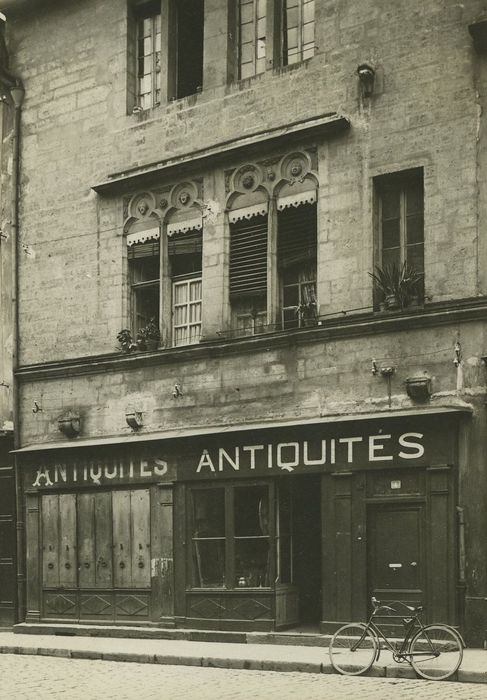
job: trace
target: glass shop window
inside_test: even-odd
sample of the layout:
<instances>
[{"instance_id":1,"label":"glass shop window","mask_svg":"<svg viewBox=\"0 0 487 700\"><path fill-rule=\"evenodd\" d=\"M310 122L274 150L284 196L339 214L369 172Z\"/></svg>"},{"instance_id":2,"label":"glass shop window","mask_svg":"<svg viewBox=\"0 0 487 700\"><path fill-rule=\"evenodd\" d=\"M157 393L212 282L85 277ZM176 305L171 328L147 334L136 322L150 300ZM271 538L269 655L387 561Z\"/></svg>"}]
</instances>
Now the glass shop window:
<instances>
[{"instance_id":1,"label":"glass shop window","mask_svg":"<svg viewBox=\"0 0 487 700\"><path fill-rule=\"evenodd\" d=\"M210 588L221 587L225 586L225 490L221 489L205 489L193 491L193 522L192 541L193 571L192 583L193 587Z\"/></svg>"},{"instance_id":2,"label":"glass shop window","mask_svg":"<svg viewBox=\"0 0 487 700\"><path fill-rule=\"evenodd\" d=\"M269 515L268 492L267 486L253 486L251 487L236 487L234 497L234 533L235 555L235 585L239 587L261 587L270 585L269 576L270 553L269 544Z\"/></svg>"},{"instance_id":3,"label":"glass shop window","mask_svg":"<svg viewBox=\"0 0 487 700\"><path fill-rule=\"evenodd\" d=\"M191 498L192 574L192 586L196 588L225 588L230 589L267 587L271 586L271 556L269 522L269 487L265 485L245 486L193 489Z\"/></svg>"}]
</instances>

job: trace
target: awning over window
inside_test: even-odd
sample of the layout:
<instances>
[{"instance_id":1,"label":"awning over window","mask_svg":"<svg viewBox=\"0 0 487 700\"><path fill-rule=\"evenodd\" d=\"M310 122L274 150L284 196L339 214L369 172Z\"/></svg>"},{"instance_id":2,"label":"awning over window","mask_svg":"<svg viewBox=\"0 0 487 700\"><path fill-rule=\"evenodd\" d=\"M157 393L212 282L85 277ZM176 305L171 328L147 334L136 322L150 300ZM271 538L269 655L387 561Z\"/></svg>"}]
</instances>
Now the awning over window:
<instances>
[{"instance_id":1,"label":"awning over window","mask_svg":"<svg viewBox=\"0 0 487 700\"><path fill-rule=\"evenodd\" d=\"M255 216L262 216L267 214L268 210L268 205L267 201L262 203L258 203L250 206L229 211L229 222L234 223L245 220L249 220Z\"/></svg>"},{"instance_id":2,"label":"awning over window","mask_svg":"<svg viewBox=\"0 0 487 700\"><path fill-rule=\"evenodd\" d=\"M172 222L167 225L167 235L170 237L175 234L180 233L185 233L192 230L202 230L203 226L203 222L201 213L198 216L187 219Z\"/></svg>"},{"instance_id":3,"label":"awning over window","mask_svg":"<svg viewBox=\"0 0 487 700\"><path fill-rule=\"evenodd\" d=\"M316 190L308 190L303 192L299 192L295 194L285 196L277 199L277 209L280 211L292 207L296 208L304 204L314 204L317 200L317 194Z\"/></svg>"},{"instance_id":4,"label":"awning over window","mask_svg":"<svg viewBox=\"0 0 487 700\"><path fill-rule=\"evenodd\" d=\"M127 235L126 241L128 246L130 247L136 244L159 240L160 236L160 231L159 227L136 232Z\"/></svg>"}]
</instances>

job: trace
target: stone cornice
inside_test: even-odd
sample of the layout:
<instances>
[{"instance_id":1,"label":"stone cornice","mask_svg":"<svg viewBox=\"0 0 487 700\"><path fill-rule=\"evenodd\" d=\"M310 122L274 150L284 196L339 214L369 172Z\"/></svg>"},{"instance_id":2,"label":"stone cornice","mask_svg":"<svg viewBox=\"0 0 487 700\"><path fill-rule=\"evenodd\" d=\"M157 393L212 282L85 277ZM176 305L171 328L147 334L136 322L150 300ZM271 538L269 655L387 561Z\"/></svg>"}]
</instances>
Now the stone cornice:
<instances>
[{"instance_id":1,"label":"stone cornice","mask_svg":"<svg viewBox=\"0 0 487 700\"><path fill-rule=\"evenodd\" d=\"M170 178L203 166L207 168L212 167L223 158L227 159L232 156L262 151L263 146L269 149L323 135L331 135L345 131L351 126L347 118L336 113L328 113L311 119L295 122L282 126L260 131L235 139L219 142L209 147L189 152L170 159L162 160L139 167L131 168L109 175L106 181L93 185L92 189L99 194L109 194L143 186L157 179Z\"/></svg>"},{"instance_id":2,"label":"stone cornice","mask_svg":"<svg viewBox=\"0 0 487 700\"><path fill-rule=\"evenodd\" d=\"M95 374L105 372L119 372L163 365L172 365L206 358L210 359L232 355L241 355L276 348L318 342L329 342L373 335L396 333L479 320L487 320L487 297L429 304L423 308L416 308L399 312L356 314L322 322L318 327L276 332L243 338L206 340L197 345L130 354L114 353L20 366L16 373L17 380L26 382Z\"/></svg>"}]
</instances>

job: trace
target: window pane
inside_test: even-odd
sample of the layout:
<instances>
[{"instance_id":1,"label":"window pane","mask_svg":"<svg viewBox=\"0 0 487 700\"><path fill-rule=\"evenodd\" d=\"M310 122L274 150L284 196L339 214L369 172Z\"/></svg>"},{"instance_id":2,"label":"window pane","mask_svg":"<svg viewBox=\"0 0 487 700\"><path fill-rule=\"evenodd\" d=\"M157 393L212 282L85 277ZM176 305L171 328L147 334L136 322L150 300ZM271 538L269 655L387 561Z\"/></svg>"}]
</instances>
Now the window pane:
<instances>
[{"instance_id":1,"label":"window pane","mask_svg":"<svg viewBox=\"0 0 487 700\"><path fill-rule=\"evenodd\" d=\"M187 331L186 327L182 327L184 328L176 328L174 331L174 345L176 346L183 345L187 344L188 340Z\"/></svg>"},{"instance_id":2,"label":"window pane","mask_svg":"<svg viewBox=\"0 0 487 700\"><path fill-rule=\"evenodd\" d=\"M391 188L383 191L381 195L382 209L382 220L391 219L399 219L400 215L400 194L399 190Z\"/></svg>"},{"instance_id":3,"label":"window pane","mask_svg":"<svg viewBox=\"0 0 487 700\"><path fill-rule=\"evenodd\" d=\"M393 248L395 249L383 250L382 253L382 267L391 266L394 264L399 267L401 261L400 256L400 248Z\"/></svg>"},{"instance_id":4,"label":"window pane","mask_svg":"<svg viewBox=\"0 0 487 700\"><path fill-rule=\"evenodd\" d=\"M175 303L178 304L187 303L187 298L188 290L187 283L180 284L174 284L175 298Z\"/></svg>"},{"instance_id":5,"label":"window pane","mask_svg":"<svg viewBox=\"0 0 487 700\"><path fill-rule=\"evenodd\" d=\"M240 587L258 587L270 585L269 568L270 559L269 552L269 543L268 539L235 539L235 586Z\"/></svg>"},{"instance_id":6,"label":"window pane","mask_svg":"<svg viewBox=\"0 0 487 700\"><path fill-rule=\"evenodd\" d=\"M150 287L134 288L133 291L134 318L135 334L148 323L152 318L158 326L159 321L159 284Z\"/></svg>"},{"instance_id":7,"label":"window pane","mask_svg":"<svg viewBox=\"0 0 487 700\"><path fill-rule=\"evenodd\" d=\"M268 521L269 515L268 488L265 486L254 486L252 487L239 487L235 488L234 504L235 530L235 536L269 535L268 531L269 525Z\"/></svg>"},{"instance_id":8,"label":"window pane","mask_svg":"<svg viewBox=\"0 0 487 700\"><path fill-rule=\"evenodd\" d=\"M297 307L299 303L299 285L294 285L292 286L287 286L283 287L283 306L288 307L292 306Z\"/></svg>"},{"instance_id":9,"label":"window pane","mask_svg":"<svg viewBox=\"0 0 487 700\"><path fill-rule=\"evenodd\" d=\"M304 25L303 32L303 43L306 44L313 44L314 42L314 25L313 23L309 23Z\"/></svg>"},{"instance_id":10,"label":"window pane","mask_svg":"<svg viewBox=\"0 0 487 700\"><path fill-rule=\"evenodd\" d=\"M392 248L400 245L400 219L390 219L388 220L384 220L382 224L382 247L385 249Z\"/></svg>"},{"instance_id":11,"label":"window pane","mask_svg":"<svg viewBox=\"0 0 487 700\"><path fill-rule=\"evenodd\" d=\"M423 247L421 243L416 245L412 245L407 247L407 260L408 264L412 267L418 272L422 273L424 270L424 256Z\"/></svg>"},{"instance_id":12,"label":"window pane","mask_svg":"<svg viewBox=\"0 0 487 700\"><path fill-rule=\"evenodd\" d=\"M214 489L209 489L193 490L192 494L193 508L193 537L225 537L225 519L224 490L221 488Z\"/></svg>"},{"instance_id":13,"label":"window pane","mask_svg":"<svg viewBox=\"0 0 487 700\"><path fill-rule=\"evenodd\" d=\"M297 28L293 29L289 29L287 32L288 44L288 48L291 55L291 53L293 48L295 49L298 45L298 32Z\"/></svg>"},{"instance_id":14,"label":"window pane","mask_svg":"<svg viewBox=\"0 0 487 700\"><path fill-rule=\"evenodd\" d=\"M422 242L424 237L424 228L423 217L422 212L416 215L412 215L407 217L407 243L412 244Z\"/></svg>"},{"instance_id":15,"label":"window pane","mask_svg":"<svg viewBox=\"0 0 487 700\"><path fill-rule=\"evenodd\" d=\"M175 326L179 326L186 325L188 321L187 320L187 316L188 308L185 304L184 306L175 306L174 318Z\"/></svg>"},{"instance_id":16,"label":"window pane","mask_svg":"<svg viewBox=\"0 0 487 700\"><path fill-rule=\"evenodd\" d=\"M423 213L423 190L422 186L416 185L409 185L406 190L406 211L408 215L414 213Z\"/></svg>"},{"instance_id":17,"label":"window pane","mask_svg":"<svg viewBox=\"0 0 487 700\"><path fill-rule=\"evenodd\" d=\"M199 342L201 335L201 326L191 326L189 332L189 344L193 344Z\"/></svg>"},{"instance_id":18,"label":"window pane","mask_svg":"<svg viewBox=\"0 0 487 700\"><path fill-rule=\"evenodd\" d=\"M292 9L288 9L287 14L287 25L288 31L293 28L297 28L299 21L299 11L297 7Z\"/></svg>"},{"instance_id":19,"label":"window pane","mask_svg":"<svg viewBox=\"0 0 487 700\"><path fill-rule=\"evenodd\" d=\"M304 23L306 23L314 21L315 8L314 4L314 0L309 1L311 2L305 2L303 8L303 19Z\"/></svg>"},{"instance_id":20,"label":"window pane","mask_svg":"<svg viewBox=\"0 0 487 700\"><path fill-rule=\"evenodd\" d=\"M240 2L240 18L241 24L247 23L251 23L253 20L253 2Z\"/></svg>"},{"instance_id":21,"label":"window pane","mask_svg":"<svg viewBox=\"0 0 487 700\"><path fill-rule=\"evenodd\" d=\"M208 587L210 588L223 587L225 583L225 539L221 540L193 540L193 570L192 585L195 587Z\"/></svg>"}]
</instances>

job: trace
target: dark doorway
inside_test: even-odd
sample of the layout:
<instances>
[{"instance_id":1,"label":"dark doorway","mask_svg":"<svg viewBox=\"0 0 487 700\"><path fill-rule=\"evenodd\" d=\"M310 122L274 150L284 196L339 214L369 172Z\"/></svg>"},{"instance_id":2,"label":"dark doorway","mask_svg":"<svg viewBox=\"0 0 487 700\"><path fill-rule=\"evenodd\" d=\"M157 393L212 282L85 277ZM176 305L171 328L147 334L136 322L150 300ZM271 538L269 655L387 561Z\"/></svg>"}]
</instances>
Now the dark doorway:
<instances>
[{"instance_id":1,"label":"dark doorway","mask_svg":"<svg viewBox=\"0 0 487 700\"><path fill-rule=\"evenodd\" d=\"M321 619L321 476L292 477L293 509L293 560L294 582L299 592L299 618L301 623L311 623L318 624Z\"/></svg>"},{"instance_id":2,"label":"dark doorway","mask_svg":"<svg viewBox=\"0 0 487 700\"><path fill-rule=\"evenodd\" d=\"M407 604L414 605L424 604L423 506L419 504L393 504L370 507L368 515L368 563L369 597L373 596L382 601L401 601Z\"/></svg>"},{"instance_id":3,"label":"dark doorway","mask_svg":"<svg viewBox=\"0 0 487 700\"><path fill-rule=\"evenodd\" d=\"M9 627L15 623L16 613L16 532L15 509L15 484L14 469L9 451L13 448L12 440L9 436L5 437L0 437L0 628Z\"/></svg>"},{"instance_id":4,"label":"dark doorway","mask_svg":"<svg viewBox=\"0 0 487 700\"><path fill-rule=\"evenodd\" d=\"M176 97L180 98L194 94L201 91L203 83L203 58L204 36L204 0L177 0L176 6L177 10L177 78Z\"/></svg>"}]
</instances>

